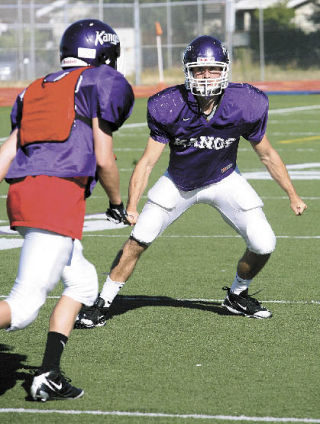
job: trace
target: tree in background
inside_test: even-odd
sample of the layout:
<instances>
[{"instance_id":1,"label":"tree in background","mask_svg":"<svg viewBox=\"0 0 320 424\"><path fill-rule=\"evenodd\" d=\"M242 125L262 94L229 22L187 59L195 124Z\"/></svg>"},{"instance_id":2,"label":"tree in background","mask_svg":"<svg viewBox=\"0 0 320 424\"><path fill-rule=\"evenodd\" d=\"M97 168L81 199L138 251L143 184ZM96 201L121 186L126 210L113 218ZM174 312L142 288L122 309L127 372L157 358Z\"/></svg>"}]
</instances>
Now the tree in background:
<instances>
[{"instance_id":1,"label":"tree in background","mask_svg":"<svg viewBox=\"0 0 320 424\"><path fill-rule=\"evenodd\" d=\"M301 29L294 25L293 20L295 13L294 9L287 7L287 1L281 1L278 5L264 9L264 38L265 58L266 64L276 64L289 67L296 66L303 68L315 66L319 63L320 53L319 41L320 33L317 31L307 34ZM253 16L251 34L250 32L251 45L254 59L258 61L259 55L259 10L256 10ZM311 19L315 23L320 23L320 8L318 0L313 0L317 8L317 13L312 15Z\"/></svg>"}]
</instances>

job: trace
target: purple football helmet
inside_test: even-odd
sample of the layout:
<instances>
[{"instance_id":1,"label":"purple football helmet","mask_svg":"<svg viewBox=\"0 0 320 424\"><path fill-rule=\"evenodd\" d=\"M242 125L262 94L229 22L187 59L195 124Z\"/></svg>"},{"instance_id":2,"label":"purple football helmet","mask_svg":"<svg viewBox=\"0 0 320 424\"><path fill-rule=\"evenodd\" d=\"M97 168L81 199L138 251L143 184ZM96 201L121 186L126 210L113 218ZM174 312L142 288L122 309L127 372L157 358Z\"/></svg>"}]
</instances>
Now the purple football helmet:
<instances>
[{"instance_id":1,"label":"purple football helmet","mask_svg":"<svg viewBox=\"0 0 320 424\"><path fill-rule=\"evenodd\" d=\"M62 68L82 66L98 66L102 64L106 64L116 69L117 64L117 60L120 55L120 42L117 34L108 24L96 19L85 19L77 21L69 26L65 31L61 39L60 46L60 62Z\"/></svg>"},{"instance_id":2,"label":"purple football helmet","mask_svg":"<svg viewBox=\"0 0 320 424\"><path fill-rule=\"evenodd\" d=\"M197 96L209 97L221 94L228 84L229 62L228 52L219 40L211 36L199 36L192 41L186 48L183 57L183 62L185 77L185 84L187 89L190 89L193 94ZM201 73L207 68L212 68L212 72L217 71L213 78L201 78ZM200 77L195 78L194 71L200 74Z\"/></svg>"}]
</instances>

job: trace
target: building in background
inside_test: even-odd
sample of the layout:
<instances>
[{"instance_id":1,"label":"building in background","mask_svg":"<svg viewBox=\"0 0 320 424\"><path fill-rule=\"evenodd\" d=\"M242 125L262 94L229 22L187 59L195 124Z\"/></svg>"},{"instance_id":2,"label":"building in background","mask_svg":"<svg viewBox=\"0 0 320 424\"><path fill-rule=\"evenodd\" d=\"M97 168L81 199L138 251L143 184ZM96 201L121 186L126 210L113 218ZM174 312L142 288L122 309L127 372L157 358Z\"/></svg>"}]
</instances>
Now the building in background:
<instances>
[{"instance_id":1,"label":"building in background","mask_svg":"<svg viewBox=\"0 0 320 424\"><path fill-rule=\"evenodd\" d=\"M250 34L252 29L253 15L260 8L274 7L279 1L275 0L168 0L149 2L134 0L107 2L100 0L85 2L77 0L0 0L0 81L29 81L60 66L57 47L64 28L75 20L91 17L110 22L119 34L122 45L122 58L121 69L132 82L137 85L143 84L147 69L152 75L157 67L157 48L154 22L159 21L163 30L162 47L164 69L181 68L181 57L185 45L198 35L206 33L221 39L226 45L231 55L239 48L252 48ZM287 7L295 10L294 23L306 33L320 31L319 25L310 19L316 9L320 7L320 0L288 0ZM287 46L289 56L291 46ZM238 54L237 60L242 60Z\"/></svg>"}]
</instances>

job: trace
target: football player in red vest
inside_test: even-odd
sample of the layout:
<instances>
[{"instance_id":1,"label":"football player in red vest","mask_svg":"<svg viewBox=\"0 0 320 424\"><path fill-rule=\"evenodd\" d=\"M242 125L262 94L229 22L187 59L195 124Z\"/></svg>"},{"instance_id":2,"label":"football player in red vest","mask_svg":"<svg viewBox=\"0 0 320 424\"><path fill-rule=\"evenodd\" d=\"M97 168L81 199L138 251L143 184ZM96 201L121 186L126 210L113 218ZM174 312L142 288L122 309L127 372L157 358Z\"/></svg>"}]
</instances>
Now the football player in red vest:
<instances>
[{"instance_id":1,"label":"football player in red vest","mask_svg":"<svg viewBox=\"0 0 320 424\"><path fill-rule=\"evenodd\" d=\"M120 196L119 175L113 152L112 133L118 129L130 115L134 100L132 88L122 74L115 69L120 52L120 41L115 31L107 24L95 19L85 19L74 23L67 28L62 37L60 47L61 70L36 80L18 96L11 113L12 133L0 150L0 181L5 177L10 186L7 199L7 208L11 228L19 232L24 238L16 280L8 297L0 303L0 327L10 331L22 329L34 321L48 294L62 278L64 285L64 290L50 317L49 330L43 361L33 380L30 391L33 400L72 399L82 397L83 390L71 385L60 369L60 358L82 304L90 306L97 297L98 281L95 267L83 257L81 241L86 202L98 178L111 203L107 213L113 220L125 220L126 212Z\"/></svg>"}]
</instances>

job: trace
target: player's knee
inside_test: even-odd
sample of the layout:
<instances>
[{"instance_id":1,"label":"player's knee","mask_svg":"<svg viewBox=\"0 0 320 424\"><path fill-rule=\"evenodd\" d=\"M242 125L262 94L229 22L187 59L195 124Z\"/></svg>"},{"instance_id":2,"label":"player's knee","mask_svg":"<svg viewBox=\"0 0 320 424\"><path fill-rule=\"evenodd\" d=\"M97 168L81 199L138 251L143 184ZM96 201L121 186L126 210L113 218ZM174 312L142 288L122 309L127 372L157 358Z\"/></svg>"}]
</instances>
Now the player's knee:
<instances>
[{"instance_id":1,"label":"player's knee","mask_svg":"<svg viewBox=\"0 0 320 424\"><path fill-rule=\"evenodd\" d=\"M8 331L11 331L23 329L29 325L37 318L40 308L44 304L46 296L33 293L19 293L15 292L10 294L6 301L9 305L11 312L11 325L8 329Z\"/></svg>"},{"instance_id":2,"label":"player's knee","mask_svg":"<svg viewBox=\"0 0 320 424\"><path fill-rule=\"evenodd\" d=\"M144 245L150 245L160 234L167 219L168 215L168 211L160 206L148 201L140 215L138 220L133 230L131 235L133 239Z\"/></svg>"},{"instance_id":3,"label":"player's knee","mask_svg":"<svg viewBox=\"0 0 320 424\"><path fill-rule=\"evenodd\" d=\"M247 245L250 250L257 254L262 255L271 254L275 250L276 244L276 237L269 223L265 220L254 224L249 224L247 231Z\"/></svg>"},{"instance_id":4,"label":"player's knee","mask_svg":"<svg viewBox=\"0 0 320 424\"><path fill-rule=\"evenodd\" d=\"M92 264L84 258L83 259L82 266L75 269L72 267L65 267L63 274L63 280L65 287L63 294L70 297L75 300L88 306L91 306L94 302L98 295L98 278L96 270L93 264Z\"/></svg>"}]
</instances>

